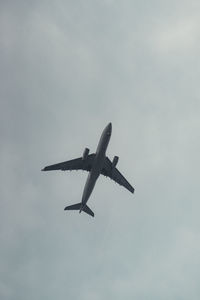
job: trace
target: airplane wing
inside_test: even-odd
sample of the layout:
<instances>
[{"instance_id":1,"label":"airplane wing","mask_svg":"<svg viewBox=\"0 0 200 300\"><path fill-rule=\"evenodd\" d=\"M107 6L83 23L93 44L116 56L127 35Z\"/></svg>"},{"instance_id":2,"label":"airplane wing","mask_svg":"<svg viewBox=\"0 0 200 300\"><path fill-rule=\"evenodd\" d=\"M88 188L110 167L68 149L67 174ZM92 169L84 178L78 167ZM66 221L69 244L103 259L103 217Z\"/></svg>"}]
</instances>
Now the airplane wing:
<instances>
[{"instance_id":1,"label":"airplane wing","mask_svg":"<svg viewBox=\"0 0 200 300\"><path fill-rule=\"evenodd\" d=\"M83 170L90 171L92 166L95 155L96 154L91 154L85 159L82 158L82 157L75 159L59 163L48 166L41 170L43 171L60 170L64 171L69 170Z\"/></svg>"},{"instance_id":2,"label":"airplane wing","mask_svg":"<svg viewBox=\"0 0 200 300\"><path fill-rule=\"evenodd\" d=\"M109 177L120 185L124 186L127 189L131 192L134 193L134 189L121 173L120 173L118 169L114 167L113 169L112 164L112 163L108 157L106 157L103 168L102 169L101 174Z\"/></svg>"}]
</instances>

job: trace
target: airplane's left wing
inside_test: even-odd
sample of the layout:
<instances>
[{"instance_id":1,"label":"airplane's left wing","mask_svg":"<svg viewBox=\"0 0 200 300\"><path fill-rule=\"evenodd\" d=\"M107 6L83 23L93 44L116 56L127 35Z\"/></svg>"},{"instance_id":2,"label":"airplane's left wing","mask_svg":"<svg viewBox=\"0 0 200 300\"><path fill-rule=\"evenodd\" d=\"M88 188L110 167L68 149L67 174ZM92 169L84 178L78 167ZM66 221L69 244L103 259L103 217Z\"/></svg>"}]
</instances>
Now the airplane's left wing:
<instances>
[{"instance_id":1,"label":"airplane's left wing","mask_svg":"<svg viewBox=\"0 0 200 300\"><path fill-rule=\"evenodd\" d=\"M131 185L119 171L116 167L113 168L112 163L108 157L106 157L103 168L102 169L101 173L102 175L110 177L113 180L119 184L123 186L131 192L134 193L134 189Z\"/></svg>"},{"instance_id":2,"label":"airplane's left wing","mask_svg":"<svg viewBox=\"0 0 200 300\"><path fill-rule=\"evenodd\" d=\"M89 154L86 159L83 159L82 157L75 159L59 163L48 166L41 170L43 171L60 170L64 171L69 170L83 170L90 171L92 167L95 154Z\"/></svg>"}]
</instances>

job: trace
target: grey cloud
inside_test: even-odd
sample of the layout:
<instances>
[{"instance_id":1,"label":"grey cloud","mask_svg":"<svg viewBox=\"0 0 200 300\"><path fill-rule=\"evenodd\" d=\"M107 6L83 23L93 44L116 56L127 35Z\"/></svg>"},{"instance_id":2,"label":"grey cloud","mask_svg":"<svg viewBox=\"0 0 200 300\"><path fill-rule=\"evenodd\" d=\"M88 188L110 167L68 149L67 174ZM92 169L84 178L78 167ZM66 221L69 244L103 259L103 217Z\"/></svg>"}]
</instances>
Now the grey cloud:
<instances>
[{"instance_id":1,"label":"grey cloud","mask_svg":"<svg viewBox=\"0 0 200 300\"><path fill-rule=\"evenodd\" d=\"M156 1L101 1L34 1L34 4L27 1L0 1L0 38L1 52L0 57L1 129L1 180L0 239L1 243L0 258L0 295L2 299L67 299L125 299L199 299L199 271L197 267L199 259L199 201L198 197L199 117L199 71L198 48L199 22L198 1L169 1L165 3ZM89 203L96 215L94 221L83 215L67 214L62 210L66 204L76 203L80 199L87 173L58 173L41 174L40 169L45 165L81 155L86 145L94 152L101 131L110 120L113 124L113 132L108 151L109 156L120 155L119 168L136 188L134 196L105 178L100 178ZM174 24L186 24L184 32L180 31L179 25L175 41L172 35ZM184 43L182 38L191 34L193 38ZM188 20L194 21L188 35Z\"/></svg>"}]
</instances>

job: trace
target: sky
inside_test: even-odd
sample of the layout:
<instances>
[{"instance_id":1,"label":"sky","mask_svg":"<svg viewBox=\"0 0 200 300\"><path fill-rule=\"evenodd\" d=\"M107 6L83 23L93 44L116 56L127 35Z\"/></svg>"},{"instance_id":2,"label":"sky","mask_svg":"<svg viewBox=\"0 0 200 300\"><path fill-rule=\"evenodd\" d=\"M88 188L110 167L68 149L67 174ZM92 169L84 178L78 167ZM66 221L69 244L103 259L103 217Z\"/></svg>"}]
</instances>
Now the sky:
<instances>
[{"instance_id":1,"label":"sky","mask_svg":"<svg viewBox=\"0 0 200 300\"><path fill-rule=\"evenodd\" d=\"M160 300L198 300L200 296L199 278L200 274L199 164L200 92L199 78L200 72L200 2L195 0L185 1L131 0L24 1L1 1L0 6L0 166L0 298L4 300L66 299L83 300L115 299ZM108 122L112 122L113 130L107 154L111 160L115 155L119 156L118 168L135 188L135 195L103 176L99 178L88 204L95 214L95 219L83 213L64 211L64 206L80 202L87 172L40 172L44 166L81 156L87 146L94 153L100 136Z\"/></svg>"}]
</instances>

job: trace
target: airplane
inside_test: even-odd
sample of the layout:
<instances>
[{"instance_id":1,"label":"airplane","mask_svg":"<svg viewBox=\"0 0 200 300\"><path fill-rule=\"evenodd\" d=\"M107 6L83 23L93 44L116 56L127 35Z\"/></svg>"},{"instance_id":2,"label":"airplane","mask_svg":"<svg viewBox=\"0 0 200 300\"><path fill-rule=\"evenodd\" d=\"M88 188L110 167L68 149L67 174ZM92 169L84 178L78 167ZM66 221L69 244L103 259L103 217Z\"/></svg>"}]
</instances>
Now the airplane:
<instances>
[{"instance_id":1,"label":"airplane","mask_svg":"<svg viewBox=\"0 0 200 300\"><path fill-rule=\"evenodd\" d=\"M89 154L89 149L85 147L82 157L75 159L47 166L40 171L63 170L61 171L72 170L84 170L89 172L86 183L84 189L81 202L73 205L68 206L63 210L79 210L79 214L83 211L93 217L94 217L94 212L87 206L87 202L92 192L96 182L101 173L104 176L109 177L120 185L124 186L127 189L132 193L134 193L134 189L131 185L125 178L118 170L116 166L120 157L114 156L112 163L109 158L106 156L106 152L110 139L112 131L112 125L110 122L103 131L98 144L96 152L97 153Z\"/></svg>"}]
</instances>

